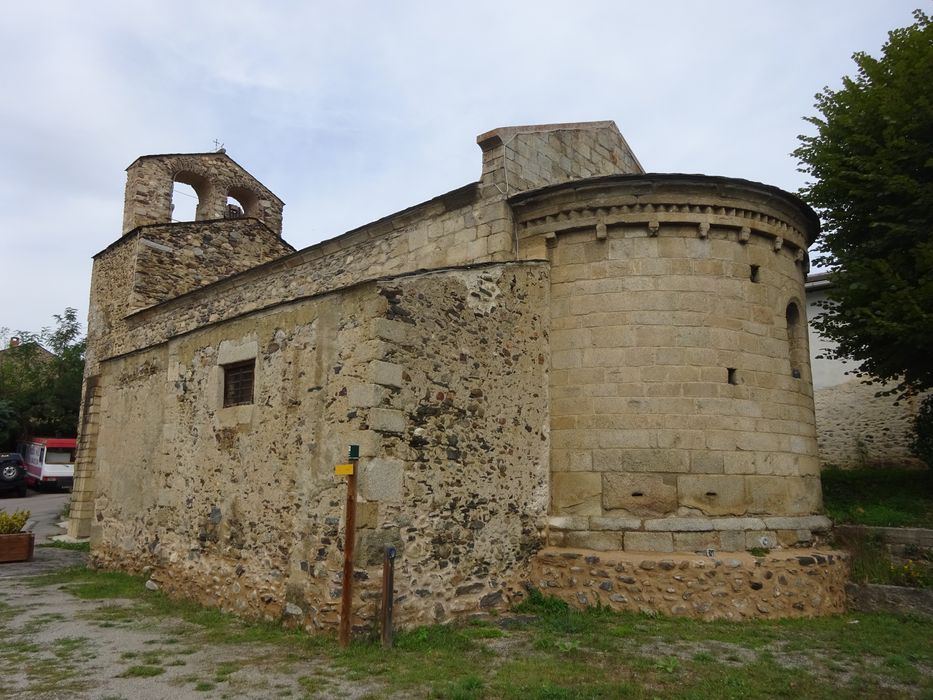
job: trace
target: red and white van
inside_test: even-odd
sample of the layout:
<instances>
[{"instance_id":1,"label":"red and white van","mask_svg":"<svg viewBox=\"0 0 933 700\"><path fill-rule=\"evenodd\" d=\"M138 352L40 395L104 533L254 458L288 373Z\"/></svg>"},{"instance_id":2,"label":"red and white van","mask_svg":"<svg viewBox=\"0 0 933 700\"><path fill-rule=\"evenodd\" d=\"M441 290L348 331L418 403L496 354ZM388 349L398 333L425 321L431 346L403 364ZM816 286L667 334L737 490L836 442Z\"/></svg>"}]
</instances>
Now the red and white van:
<instances>
[{"instance_id":1,"label":"red and white van","mask_svg":"<svg viewBox=\"0 0 933 700\"><path fill-rule=\"evenodd\" d=\"M34 488L49 486L70 490L73 486L76 445L76 438L34 438L22 445L21 452L24 458L26 469L26 480L28 485Z\"/></svg>"}]
</instances>

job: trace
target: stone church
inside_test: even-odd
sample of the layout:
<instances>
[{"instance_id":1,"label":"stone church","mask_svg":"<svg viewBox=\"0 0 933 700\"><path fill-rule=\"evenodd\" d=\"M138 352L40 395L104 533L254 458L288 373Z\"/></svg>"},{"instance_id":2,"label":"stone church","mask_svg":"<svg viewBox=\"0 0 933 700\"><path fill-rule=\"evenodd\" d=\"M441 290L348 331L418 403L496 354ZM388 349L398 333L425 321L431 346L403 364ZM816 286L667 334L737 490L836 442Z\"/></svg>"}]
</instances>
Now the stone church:
<instances>
[{"instance_id":1,"label":"stone church","mask_svg":"<svg viewBox=\"0 0 933 700\"><path fill-rule=\"evenodd\" d=\"M342 576L344 478L333 473L351 443L361 447L356 532L354 625L368 625L376 615L384 546L397 547L395 616L401 625L429 623L509 606L532 586L575 603L707 618L811 615L842 610L846 564L841 554L819 550L820 537L830 525L822 510L804 293L808 247L818 234L818 218L801 200L775 187L734 178L645 172L613 121L500 128L478 136L483 171L477 181L298 252L282 239L283 202L224 152L142 156L128 167L122 237L95 256L88 319L88 353L71 535L90 536L94 560L100 565L143 571L165 590L248 615L282 619L312 629L336 624ZM173 183L189 183L199 196L195 222L171 222Z\"/></svg>"}]
</instances>

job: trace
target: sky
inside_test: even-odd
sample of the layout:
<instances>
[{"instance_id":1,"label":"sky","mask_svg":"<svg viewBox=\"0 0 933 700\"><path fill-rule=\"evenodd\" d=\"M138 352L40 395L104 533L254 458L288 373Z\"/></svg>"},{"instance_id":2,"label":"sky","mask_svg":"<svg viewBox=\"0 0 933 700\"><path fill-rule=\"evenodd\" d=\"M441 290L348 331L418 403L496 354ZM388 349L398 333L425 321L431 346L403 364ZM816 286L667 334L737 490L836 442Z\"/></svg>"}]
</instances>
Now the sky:
<instances>
[{"instance_id":1,"label":"sky","mask_svg":"<svg viewBox=\"0 0 933 700\"><path fill-rule=\"evenodd\" d=\"M802 118L815 115L814 94L854 73L853 52L878 55L890 29L909 25L922 0L712 0L472 2L320 2L292 0L83 0L37 0L5 4L0 29L0 127L0 249L5 263L0 292L0 329L37 331L70 306L86 319L92 256L121 236L125 168L140 154L214 151L216 138L236 160L285 201L284 239L300 249L478 179L481 161L476 135L500 126L613 119L648 172L680 172L741 177L796 191L806 180L792 155L799 134L813 131Z\"/></svg>"}]
</instances>

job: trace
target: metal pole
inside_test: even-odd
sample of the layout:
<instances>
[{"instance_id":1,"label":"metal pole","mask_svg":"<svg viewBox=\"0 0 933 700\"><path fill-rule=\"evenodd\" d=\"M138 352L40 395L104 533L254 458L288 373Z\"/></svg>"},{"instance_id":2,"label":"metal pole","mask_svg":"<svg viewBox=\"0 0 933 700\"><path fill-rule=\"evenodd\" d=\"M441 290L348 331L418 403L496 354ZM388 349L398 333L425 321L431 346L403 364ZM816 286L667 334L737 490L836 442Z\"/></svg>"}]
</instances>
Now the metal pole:
<instances>
[{"instance_id":1,"label":"metal pole","mask_svg":"<svg viewBox=\"0 0 933 700\"><path fill-rule=\"evenodd\" d=\"M347 490L345 523L344 556L339 633L339 646L344 647L349 646L351 634L352 601L353 589L353 560L355 541L356 491L357 467L357 460L352 458L353 454L351 446L351 461L353 465L353 472L347 476Z\"/></svg>"},{"instance_id":2,"label":"metal pole","mask_svg":"<svg viewBox=\"0 0 933 700\"><path fill-rule=\"evenodd\" d=\"M394 563L396 555L396 548L388 545L385 550L383 574L381 617L382 629L382 647L391 649L393 642L393 624L392 620L393 614L394 590Z\"/></svg>"}]
</instances>

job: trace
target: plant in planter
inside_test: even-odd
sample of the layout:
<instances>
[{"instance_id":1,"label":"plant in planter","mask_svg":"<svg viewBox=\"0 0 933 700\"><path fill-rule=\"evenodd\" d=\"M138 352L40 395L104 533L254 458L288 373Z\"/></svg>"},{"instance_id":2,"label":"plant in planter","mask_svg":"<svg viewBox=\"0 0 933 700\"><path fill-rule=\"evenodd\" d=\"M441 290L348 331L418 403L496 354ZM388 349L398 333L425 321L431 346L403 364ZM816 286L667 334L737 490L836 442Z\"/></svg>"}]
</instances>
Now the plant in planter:
<instances>
[{"instance_id":1,"label":"plant in planter","mask_svg":"<svg viewBox=\"0 0 933 700\"><path fill-rule=\"evenodd\" d=\"M27 561L32 559L34 547L34 534L30 532L21 532L30 515L30 511L19 511L11 514L0 512L0 563L11 562Z\"/></svg>"}]
</instances>

